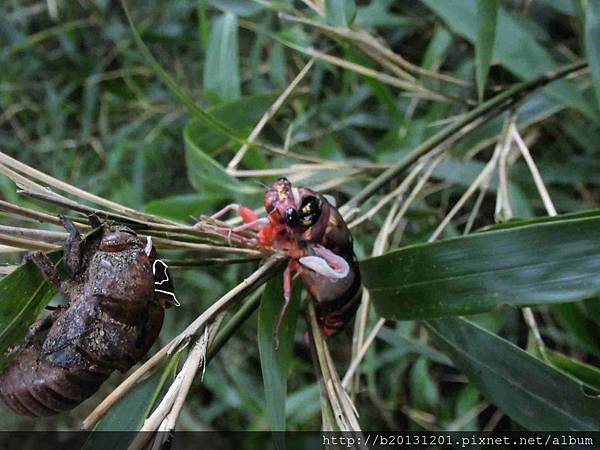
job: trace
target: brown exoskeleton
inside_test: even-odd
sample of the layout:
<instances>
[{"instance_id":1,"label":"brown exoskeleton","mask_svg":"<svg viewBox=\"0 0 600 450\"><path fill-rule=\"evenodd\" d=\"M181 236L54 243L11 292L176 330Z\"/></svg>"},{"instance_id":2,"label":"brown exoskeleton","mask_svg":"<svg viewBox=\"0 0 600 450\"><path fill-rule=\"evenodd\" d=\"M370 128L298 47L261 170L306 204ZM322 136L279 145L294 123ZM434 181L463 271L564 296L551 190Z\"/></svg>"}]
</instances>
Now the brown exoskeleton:
<instances>
[{"instance_id":1,"label":"brown exoskeleton","mask_svg":"<svg viewBox=\"0 0 600 450\"><path fill-rule=\"evenodd\" d=\"M284 273L284 301L274 331L276 337L291 298L293 276L297 273L316 304L317 318L321 330L325 336L335 335L350 321L359 306L361 281L358 262L354 253L352 236L342 217L331 200L320 193L304 187L295 188L286 178L280 178L266 191L264 204L268 217L260 220L248 207L237 205L229 205L211 217L216 218L233 209L237 210L245 224L233 229L233 233L243 230L255 230L257 234L253 241L260 246L269 247L284 251L290 259ZM238 236L239 240L244 241L244 236Z\"/></svg>"},{"instance_id":2,"label":"brown exoskeleton","mask_svg":"<svg viewBox=\"0 0 600 450\"><path fill-rule=\"evenodd\" d=\"M63 224L69 233L64 250L64 265L69 279L62 280L49 258L41 252L30 253L26 257L39 268L45 279L61 292L67 302L31 327L26 339L17 349L18 354L0 376L0 397L12 410L23 415L44 416L71 409L92 395L115 369L124 372L143 357L155 341L162 326L165 308L176 302L172 284L166 265L158 259L150 239L143 240L129 228L119 225L102 224L84 240L72 222L62 218Z\"/></svg>"}]
</instances>

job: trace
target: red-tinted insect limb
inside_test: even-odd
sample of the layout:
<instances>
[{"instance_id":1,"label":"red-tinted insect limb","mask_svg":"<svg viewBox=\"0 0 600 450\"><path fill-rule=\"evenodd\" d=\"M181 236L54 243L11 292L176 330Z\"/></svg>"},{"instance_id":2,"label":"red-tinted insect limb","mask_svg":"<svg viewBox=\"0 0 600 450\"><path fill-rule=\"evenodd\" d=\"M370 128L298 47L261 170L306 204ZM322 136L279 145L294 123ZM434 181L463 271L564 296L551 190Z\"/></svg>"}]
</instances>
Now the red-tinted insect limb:
<instances>
[{"instance_id":1,"label":"red-tinted insect limb","mask_svg":"<svg viewBox=\"0 0 600 450\"><path fill-rule=\"evenodd\" d=\"M292 293L292 278L294 273L296 269L297 263L293 260L291 260L284 271L283 276L283 284L284 302L280 310L277 321L275 325L273 333L274 339L274 347L276 351L279 347L279 333L281 325L284 319L290 304Z\"/></svg>"},{"instance_id":2,"label":"red-tinted insect limb","mask_svg":"<svg viewBox=\"0 0 600 450\"><path fill-rule=\"evenodd\" d=\"M290 181L281 177L265 192L264 205L267 215L267 219L258 219L252 210L236 204L228 206L212 216L219 217L227 211L236 210L246 223L240 227L223 229L219 227L213 229L228 236L285 253L290 261L284 275L284 302L274 329L276 346L280 327L289 306L291 294L292 276L297 273L316 304L320 328L327 337L336 334L351 320L356 310L361 286L359 266L353 251L353 242L351 234L341 215L332 203L322 194L305 187L294 187ZM243 235L236 232L247 231Z\"/></svg>"},{"instance_id":3,"label":"red-tinted insect limb","mask_svg":"<svg viewBox=\"0 0 600 450\"><path fill-rule=\"evenodd\" d=\"M218 219L226 214L231 211L235 211L237 213L240 207L240 205L236 203L232 203L227 205L209 217L212 219Z\"/></svg>"}]
</instances>

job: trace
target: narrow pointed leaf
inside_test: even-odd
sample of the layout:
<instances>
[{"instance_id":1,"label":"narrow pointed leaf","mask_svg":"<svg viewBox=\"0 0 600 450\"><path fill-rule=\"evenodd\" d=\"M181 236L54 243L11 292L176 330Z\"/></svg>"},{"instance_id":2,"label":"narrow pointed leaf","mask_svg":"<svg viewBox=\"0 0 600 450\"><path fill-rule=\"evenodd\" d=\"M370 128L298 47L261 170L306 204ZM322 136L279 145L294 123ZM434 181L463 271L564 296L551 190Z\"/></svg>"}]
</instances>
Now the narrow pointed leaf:
<instances>
[{"instance_id":1,"label":"narrow pointed leaf","mask_svg":"<svg viewBox=\"0 0 600 450\"><path fill-rule=\"evenodd\" d=\"M524 80L529 80L546 72L554 70L558 67L556 62L545 48L537 42L535 35L528 28L524 26L503 7L498 8L494 57L501 65L517 76ZM477 32L478 24L476 16L477 7L476 0L447 1L431 0L420 0L430 9L441 18L455 31L473 43L477 41ZM546 92L566 105L575 108L591 119L598 119L598 113L591 103L578 90L574 83L564 80L559 80L544 88Z\"/></svg>"},{"instance_id":2,"label":"narrow pointed leaf","mask_svg":"<svg viewBox=\"0 0 600 450\"><path fill-rule=\"evenodd\" d=\"M458 318L429 321L427 325L439 346L451 357L456 364L477 387L488 400L513 419L529 430L544 431L574 430L585 431L596 431L600 423L600 399L586 395L581 384L569 376L555 369L509 342L464 319Z\"/></svg>"},{"instance_id":3,"label":"narrow pointed leaf","mask_svg":"<svg viewBox=\"0 0 600 450\"><path fill-rule=\"evenodd\" d=\"M600 2L592 0L588 0L585 15L585 34L586 52L591 71L598 106L600 107Z\"/></svg>"},{"instance_id":4,"label":"narrow pointed leaf","mask_svg":"<svg viewBox=\"0 0 600 450\"><path fill-rule=\"evenodd\" d=\"M325 0L325 14L327 23L338 26L350 26L354 20L356 15L356 5L354 0Z\"/></svg>"},{"instance_id":5,"label":"narrow pointed leaf","mask_svg":"<svg viewBox=\"0 0 600 450\"><path fill-rule=\"evenodd\" d=\"M162 371L158 371L150 377L135 386L118 402L108 412L97 424L84 445L83 450L91 450L111 448L127 448L136 435L134 432L138 431L158 401L168 381L174 378L180 354L178 353L168 359Z\"/></svg>"},{"instance_id":6,"label":"narrow pointed leaf","mask_svg":"<svg viewBox=\"0 0 600 450\"><path fill-rule=\"evenodd\" d=\"M567 374L577 379L592 389L600 391L600 369L594 366L582 362L561 353L552 351L546 351L546 356L550 363Z\"/></svg>"},{"instance_id":7,"label":"narrow pointed leaf","mask_svg":"<svg viewBox=\"0 0 600 450\"><path fill-rule=\"evenodd\" d=\"M285 408L287 388L287 380L292 358L292 351L300 302L298 285L294 291L289 308L279 333L279 349L275 350L273 333L279 312L283 304L283 288L282 277L279 276L267 283L260 306L258 317L258 339L268 419L269 419L271 431L285 431Z\"/></svg>"},{"instance_id":8,"label":"narrow pointed leaf","mask_svg":"<svg viewBox=\"0 0 600 450\"><path fill-rule=\"evenodd\" d=\"M210 103L215 104L237 100L240 96L240 84L238 50L238 23L237 16L228 12L214 19L204 68L204 95Z\"/></svg>"},{"instance_id":9,"label":"narrow pointed leaf","mask_svg":"<svg viewBox=\"0 0 600 450\"><path fill-rule=\"evenodd\" d=\"M135 41L148 65L159 77L167 87L172 94L181 102L196 119L202 121L207 126L240 143L245 143L244 139L234 132L231 128L227 126L204 109L197 105L193 98L179 86L177 82L160 64L152 54L146 45L135 27L125 0L121 0L127 19Z\"/></svg>"},{"instance_id":10,"label":"narrow pointed leaf","mask_svg":"<svg viewBox=\"0 0 600 450\"><path fill-rule=\"evenodd\" d=\"M498 0L477 0L477 35L475 43L476 57L476 74L479 100L482 101L490 65L492 59L495 39L498 4Z\"/></svg>"},{"instance_id":11,"label":"narrow pointed leaf","mask_svg":"<svg viewBox=\"0 0 600 450\"><path fill-rule=\"evenodd\" d=\"M240 181L229 175L224 167L212 157L229 142L228 137L217 131L201 120L193 119L185 126L184 135L188 176L191 185L202 195L209 198L213 204L228 199L234 199L241 202L249 201L248 197L262 192L262 188L256 184L252 185ZM273 94L262 94L254 96L245 97L237 101L217 106L210 109L212 115L227 126L249 135L252 128L277 97ZM252 163L252 156L255 161L260 163L260 155L251 149L246 156L244 162ZM259 168L261 164L257 164L252 168Z\"/></svg>"},{"instance_id":12,"label":"narrow pointed leaf","mask_svg":"<svg viewBox=\"0 0 600 450\"><path fill-rule=\"evenodd\" d=\"M502 305L522 306L571 302L600 295L600 216L566 216L561 220L556 218L552 221L533 223L496 230L431 243L414 245L361 262L361 271L365 286L369 289L377 311L382 317L408 320L470 314L488 311Z\"/></svg>"},{"instance_id":13,"label":"narrow pointed leaf","mask_svg":"<svg viewBox=\"0 0 600 450\"><path fill-rule=\"evenodd\" d=\"M32 323L34 323L44 308L56 292L54 288L44 280L36 266L32 262L27 262L16 269L8 275L0 280L0 371L6 366L10 359L5 352L12 346L19 343L23 339ZM56 264L61 258L62 252L54 252L49 255Z\"/></svg>"}]
</instances>

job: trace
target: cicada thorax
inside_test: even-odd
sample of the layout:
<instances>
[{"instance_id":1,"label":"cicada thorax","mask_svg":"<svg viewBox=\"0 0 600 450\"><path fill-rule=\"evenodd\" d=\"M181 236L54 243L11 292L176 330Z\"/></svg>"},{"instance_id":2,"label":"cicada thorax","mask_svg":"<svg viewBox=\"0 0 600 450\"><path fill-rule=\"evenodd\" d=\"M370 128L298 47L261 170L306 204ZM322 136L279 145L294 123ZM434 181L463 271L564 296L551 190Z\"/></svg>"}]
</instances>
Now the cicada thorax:
<instances>
[{"instance_id":1,"label":"cicada thorax","mask_svg":"<svg viewBox=\"0 0 600 450\"><path fill-rule=\"evenodd\" d=\"M361 283L358 263L353 251L353 241L352 236L339 211L321 193L304 187L294 188L287 179L279 179L265 195L265 206L269 215L271 230L284 229L274 239L275 245L286 251L291 258L299 260L300 264L296 270L303 282L311 297L315 300L318 320L321 329L325 335L330 336L340 331L351 319L358 308ZM344 261L347 271L344 276L332 272L332 277L326 276L327 265L340 258ZM324 270L316 271L302 264L306 257L317 261Z\"/></svg>"},{"instance_id":2,"label":"cicada thorax","mask_svg":"<svg viewBox=\"0 0 600 450\"><path fill-rule=\"evenodd\" d=\"M60 290L68 301L68 305L60 308L32 327L33 332L17 356L0 376L0 396L9 407L18 413L33 416L49 415L72 408L91 396L114 370L126 371L144 356L158 337L164 317L164 305L155 290L156 281L153 272L153 264L147 244L128 228L103 225L101 239L83 241L80 247L81 255L70 258L84 263L83 271L72 267L67 271L77 276L60 284Z\"/></svg>"},{"instance_id":3,"label":"cicada thorax","mask_svg":"<svg viewBox=\"0 0 600 450\"><path fill-rule=\"evenodd\" d=\"M304 256L319 256L318 246L322 246L333 254L343 259L348 265L347 275L341 278L331 278L303 267L299 272L305 287L316 303L317 320L322 331L326 336L332 336L339 332L353 317L360 303L361 278L358 262L353 250L353 241L352 236L339 212L320 194L312 192L320 200L323 206L320 218L314 225L303 233L305 245L304 250Z\"/></svg>"}]
</instances>

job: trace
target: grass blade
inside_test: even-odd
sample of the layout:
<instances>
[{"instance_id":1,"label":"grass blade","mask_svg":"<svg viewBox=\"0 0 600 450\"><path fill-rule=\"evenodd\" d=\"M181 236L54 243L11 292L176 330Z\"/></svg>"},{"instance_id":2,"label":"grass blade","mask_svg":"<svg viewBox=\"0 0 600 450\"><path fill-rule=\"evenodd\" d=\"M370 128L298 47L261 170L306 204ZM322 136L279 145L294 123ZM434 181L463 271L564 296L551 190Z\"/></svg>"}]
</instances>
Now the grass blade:
<instances>
[{"instance_id":1,"label":"grass blade","mask_svg":"<svg viewBox=\"0 0 600 450\"><path fill-rule=\"evenodd\" d=\"M503 339L464 319L453 318L431 321L427 324L435 339L457 365L489 400L514 420L530 430L543 431L571 430L592 431L597 430L600 422L600 399L588 396L582 390L582 385L578 382Z\"/></svg>"},{"instance_id":2,"label":"grass blade","mask_svg":"<svg viewBox=\"0 0 600 450\"><path fill-rule=\"evenodd\" d=\"M96 426L85 443L83 450L90 450L111 448L126 449L136 436L134 432L139 430L154 406L158 401L168 380L174 378L179 359L179 352L168 359L163 370L156 373L136 386L107 413ZM131 433L121 433L117 431L129 432Z\"/></svg>"},{"instance_id":3,"label":"grass blade","mask_svg":"<svg viewBox=\"0 0 600 450\"><path fill-rule=\"evenodd\" d=\"M240 96L240 84L238 50L238 19L234 14L227 12L215 19L213 23L203 72L204 94L209 103L214 104L237 100Z\"/></svg>"},{"instance_id":4,"label":"grass blade","mask_svg":"<svg viewBox=\"0 0 600 450\"><path fill-rule=\"evenodd\" d=\"M288 373L293 355L292 351L298 313L300 305L299 290L295 288L287 314L282 324L279 335L279 349L275 350L274 346L273 329L283 302L283 290L282 277L280 276L267 283L259 309L258 322L258 339L268 417L272 431L285 431L286 427L285 418L285 409Z\"/></svg>"},{"instance_id":5,"label":"grass blade","mask_svg":"<svg viewBox=\"0 0 600 450\"><path fill-rule=\"evenodd\" d=\"M55 291L53 287L45 281L36 266L31 261L19 267L0 281L0 371L8 364L10 358L5 353L9 348L19 342L25 336L31 325L38 317L44 308L54 295ZM56 251L49 254L54 263L58 263L62 258L62 251Z\"/></svg>"},{"instance_id":6,"label":"grass blade","mask_svg":"<svg viewBox=\"0 0 600 450\"><path fill-rule=\"evenodd\" d=\"M591 0L588 0L585 15L585 38L587 58L590 66L598 106L600 107L600 2Z\"/></svg>"},{"instance_id":7,"label":"grass blade","mask_svg":"<svg viewBox=\"0 0 600 450\"><path fill-rule=\"evenodd\" d=\"M125 0L121 1L124 10L135 41L147 63L165 84L173 95L185 106L194 117L203 122L208 126L216 130L242 144L247 142L239 136L231 129L196 104L193 98L179 87L178 83L166 72L154 57L143 41L134 24Z\"/></svg>"},{"instance_id":8,"label":"grass blade","mask_svg":"<svg viewBox=\"0 0 600 450\"><path fill-rule=\"evenodd\" d=\"M478 23L477 36L475 44L476 54L476 75L479 101L481 102L484 97L484 92L490 65L493 55L496 30L496 22L498 7L498 0L478 0L477 5L477 19Z\"/></svg>"}]
</instances>

